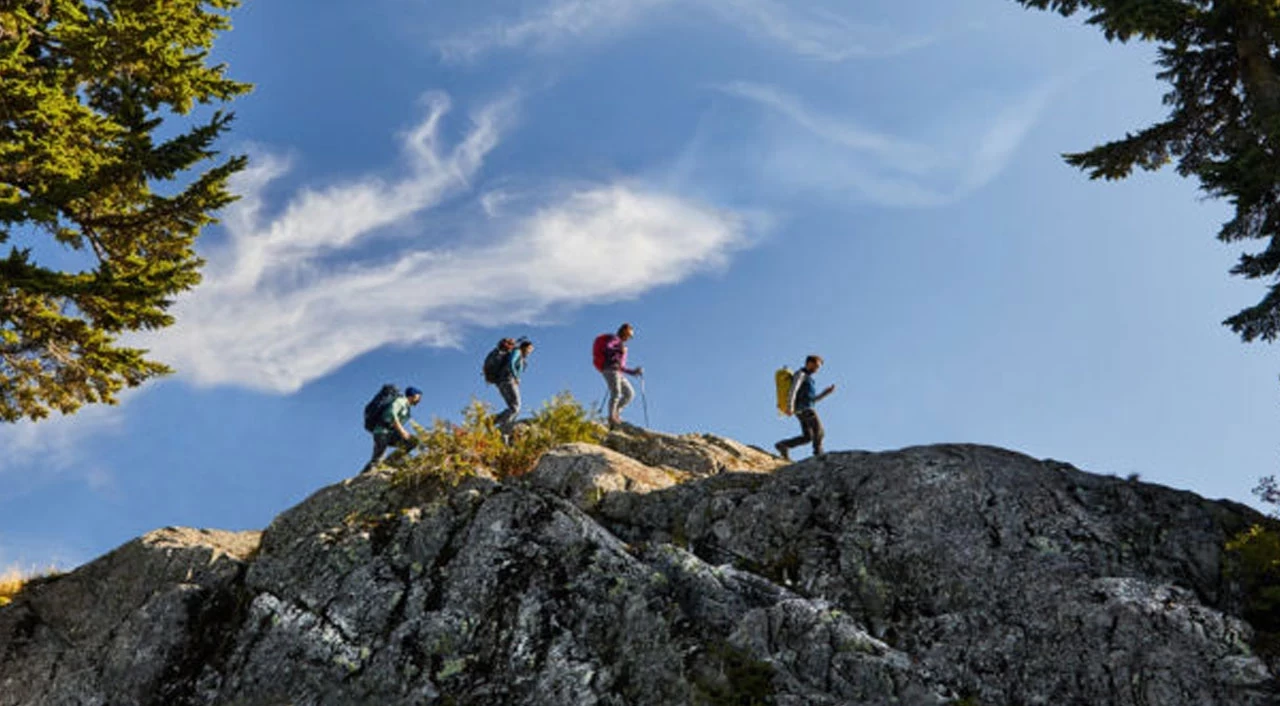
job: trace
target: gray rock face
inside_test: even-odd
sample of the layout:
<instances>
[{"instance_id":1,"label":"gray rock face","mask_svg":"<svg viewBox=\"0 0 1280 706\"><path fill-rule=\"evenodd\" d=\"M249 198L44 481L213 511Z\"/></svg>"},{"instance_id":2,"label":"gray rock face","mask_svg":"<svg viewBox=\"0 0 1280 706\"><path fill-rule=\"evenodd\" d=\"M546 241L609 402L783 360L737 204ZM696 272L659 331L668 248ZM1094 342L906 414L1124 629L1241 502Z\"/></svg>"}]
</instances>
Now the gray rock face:
<instances>
[{"instance_id":1,"label":"gray rock face","mask_svg":"<svg viewBox=\"0 0 1280 706\"><path fill-rule=\"evenodd\" d=\"M627 541L679 542L710 563L729 562L773 579L800 594L830 601L879 638L912 656L941 681L982 704L1280 704L1273 672L1246 647L1251 628L1227 614L1237 600L1222 573L1224 540L1257 516L1245 508L1155 486L1092 475L1055 462L1040 462L1003 450L972 446L938 446L880 454L835 454L802 463L770 477L725 477L602 506L602 524Z\"/></svg>"},{"instance_id":2,"label":"gray rock face","mask_svg":"<svg viewBox=\"0 0 1280 706\"><path fill-rule=\"evenodd\" d=\"M187 696L195 676L207 667L235 626L237 587L258 544L259 532L236 533L166 528L137 539L65 576L30 587L14 603L0 610L0 705L180 703Z\"/></svg>"},{"instance_id":3,"label":"gray rock face","mask_svg":"<svg viewBox=\"0 0 1280 706\"><path fill-rule=\"evenodd\" d=\"M33 587L0 612L0 706L12 704L547 704L868 704L1171 704L1279 704L1275 673L1249 651L1250 627L1232 617L1239 597L1221 572L1225 537L1256 518L1247 508L1153 486L1107 478L985 447L941 446L878 454L833 454L767 474L772 458L741 446L743 474L698 452L653 454L675 442L696 450L699 437L642 438L632 431L631 459L598 447L572 445L555 450L530 477L505 485L476 477L456 487L400 487L381 471L326 488L276 519L257 543L257 536L166 530L136 541L67 576Z\"/></svg>"}]
</instances>

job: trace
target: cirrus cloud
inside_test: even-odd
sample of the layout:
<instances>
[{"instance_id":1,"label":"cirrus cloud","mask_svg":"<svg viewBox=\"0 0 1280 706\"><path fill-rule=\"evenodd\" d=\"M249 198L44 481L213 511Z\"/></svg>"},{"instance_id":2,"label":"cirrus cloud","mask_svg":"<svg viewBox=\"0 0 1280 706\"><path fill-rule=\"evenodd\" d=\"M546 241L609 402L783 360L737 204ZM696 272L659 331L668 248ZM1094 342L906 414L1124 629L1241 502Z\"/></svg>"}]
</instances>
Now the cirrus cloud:
<instances>
[{"instance_id":1,"label":"cirrus cloud","mask_svg":"<svg viewBox=\"0 0 1280 706\"><path fill-rule=\"evenodd\" d=\"M531 321L555 309L628 298L726 264L732 251L746 245L746 223L741 217L631 182L591 184L537 194L496 210L492 194L470 195L486 157L497 145L514 112L512 101L499 101L476 114L466 135L452 148L441 143L441 124L450 108L448 98L435 94L428 99L428 115L403 139L409 172L399 179L359 178L322 190L302 189L276 216L269 215L265 191L291 168L286 159L260 155L235 185L242 198L225 214L226 241L208 253L204 283L174 304L175 326L135 341L178 369L180 375L199 385L234 385L281 393L292 392L363 354L387 345L455 345L466 327ZM472 211L489 213L488 218L441 219L445 244L431 244L419 220L465 195Z\"/></svg>"},{"instance_id":2,"label":"cirrus cloud","mask_svg":"<svg viewBox=\"0 0 1280 706\"><path fill-rule=\"evenodd\" d=\"M445 58L451 60L471 60L489 51L528 48L541 51L554 49L570 42L590 41L608 37L638 26L663 8L688 9L735 28L749 36L810 59L835 63L855 58L896 55L931 45L940 39L938 35L909 35L869 24L860 23L828 8L825 3L784 3L777 0L550 0L524 16L500 18L483 27L439 40L434 44Z\"/></svg>"},{"instance_id":3,"label":"cirrus cloud","mask_svg":"<svg viewBox=\"0 0 1280 706\"><path fill-rule=\"evenodd\" d=\"M852 193L869 202L892 207L932 207L953 203L986 186L1003 172L1046 108L1061 82L1052 80L994 106L983 124L959 141L920 142L878 132L851 119L817 111L798 98L774 86L743 81L717 86L717 90L785 118L786 128L766 131L757 141L766 145L763 171L789 186L839 194L842 199Z\"/></svg>"}]
</instances>

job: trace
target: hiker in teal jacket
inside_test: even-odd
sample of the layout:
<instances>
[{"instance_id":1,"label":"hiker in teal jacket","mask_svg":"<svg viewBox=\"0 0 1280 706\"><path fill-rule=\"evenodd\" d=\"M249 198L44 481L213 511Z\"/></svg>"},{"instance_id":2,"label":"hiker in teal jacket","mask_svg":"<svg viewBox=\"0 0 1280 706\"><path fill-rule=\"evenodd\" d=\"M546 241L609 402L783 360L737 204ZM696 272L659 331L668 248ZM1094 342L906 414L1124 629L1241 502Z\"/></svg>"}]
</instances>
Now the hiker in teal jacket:
<instances>
[{"instance_id":1,"label":"hiker in teal jacket","mask_svg":"<svg viewBox=\"0 0 1280 706\"><path fill-rule=\"evenodd\" d=\"M517 347L508 354L508 363L503 369L496 386L508 407L495 417L495 424L505 437L509 437L514 426L514 422L520 410L521 405L520 386L520 379L527 366L529 357L534 349L533 342L523 338L517 341Z\"/></svg>"},{"instance_id":2,"label":"hiker in teal jacket","mask_svg":"<svg viewBox=\"0 0 1280 706\"><path fill-rule=\"evenodd\" d=\"M411 407L416 405L421 401L422 393L419 389L411 386L405 389L405 394L396 398L385 408L379 424L373 431L373 452L366 470L380 462L385 451L392 446L408 449L414 445L414 438L409 432L406 425L411 416Z\"/></svg>"}]
</instances>

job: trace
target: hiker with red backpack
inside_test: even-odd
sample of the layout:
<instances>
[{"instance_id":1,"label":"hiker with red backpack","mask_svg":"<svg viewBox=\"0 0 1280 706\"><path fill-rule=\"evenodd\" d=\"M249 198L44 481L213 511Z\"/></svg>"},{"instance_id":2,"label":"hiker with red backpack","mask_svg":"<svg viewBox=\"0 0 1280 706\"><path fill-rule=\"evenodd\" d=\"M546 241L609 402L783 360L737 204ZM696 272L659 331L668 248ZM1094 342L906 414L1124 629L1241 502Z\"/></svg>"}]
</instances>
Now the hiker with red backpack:
<instances>
[{"instance_id":1,"label":"hiker with red backpack","mask_svg":"<svg viewBox=\"0 0 1280 706\"><path fill-rule=\"evenodd\" d=\"M624 375L643 376L643 367L627 368L627 349L626 342L634 336L634 328L628 323L623 323L615 334L602 334L595 339L593 346L593 364L602 374L609 389L608 422L611 427L621 423L620 413L634 397L634 389Z\"/></svg>"},{"instance_id":2,"label":"hiker with red backpack","mask_svg":"<svg viewBox=\"0 0 1280 706\"><path fill-rule=\"evenodd\" d=\"M365 427L373 435L373 453L364 470L369 470L379 463L388 448L395 446L405 449L411 449L415 442L414 438L407 429L406 425L411 416L411 407L416 405L421 401L422 391L412 386L407 387L401 396L396 386L389 384L383 386L376 397L367 404L364 411Z\"/></svg>"},{"instance_id":3,"label":"hiker with red backpack","mask_svg":"<svg viewBox=\"0 0 1280 706\"><path fill-rule=\"evenodd\" d=\"M505 439L509 439L521 406L520 379L528 363L528 359L534 348L533 342L523 337L518 340L502 339L494 350L486 357L484 365L484 374L486 381L496 386L507 407L495 417L494 422Z\"/></svg>"},{"instance_id":4,"label":"hiker with red backpack","mask_svg":"<svg viewBox=\"0 0 1280 706\"><path fill-rule=\"evenodd\" d=\"M801 426L801 435L796 437L777 442L775 448L780 456L789 460L789 449L812 442L814 456L822 456L823 450L824 430L815 408L816 403L833 393L836 387L833 383L818 394L814 376L824 363L823 359L817 355L808 355L804 365L793 374L787 395L786 406L782 411L788 416L796 416Z\"/></svg>"}]
</instances>

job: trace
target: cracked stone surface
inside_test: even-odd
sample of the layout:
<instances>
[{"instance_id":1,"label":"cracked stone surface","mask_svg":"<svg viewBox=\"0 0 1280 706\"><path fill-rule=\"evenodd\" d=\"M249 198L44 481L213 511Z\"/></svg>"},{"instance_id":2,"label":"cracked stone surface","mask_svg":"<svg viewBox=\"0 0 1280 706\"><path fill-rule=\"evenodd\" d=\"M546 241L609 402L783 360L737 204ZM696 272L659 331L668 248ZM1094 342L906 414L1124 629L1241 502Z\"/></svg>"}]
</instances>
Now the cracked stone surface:
<instances>
[{"instance_id":1,"label":"cracked stone surface","mask_svg":"<svg viewBox=\"0 0 1280 706\"><path fill-rule=\"evenodd\" d=\"M599 506L601 523L626 541L680 542L709 563L732 563L765 575L805 596L830 601L878 638L909 654L944 683L984 704L1279 704L1274 673L1248 650L1250 627L1233 616L1238 598L1222 573L1224 540L1257 518L1251 509L1153 485L1084 473L1068 465L981 446L948 445L916 448L890 453L841 453L803 462L771 476L724 476Z\"/></svg>"},{"instance_id":2,"label":"cracked stone surface","mask_svg":"<svg viewBox=\"0 0 1280 706\"><path fill-rule=\"evenodd\" d=\"M67 575L38 583L24 591L18 600L0 611L0 706L31 706L39 704L116 704L177 703L186 697L195 675L209 664L219 645L233 629L237 585L258 545L260 532L228 532L165 528L136 539Z\"/></svg>"},{"instance_id":3,"label":"cracked stone surface","mask_svg":"<svg viewBox=\"0 0 1280 706\"><path fill-rule=\"evenodd\" d=\"M530 476L505 484L477 477L450 488L404 490L380 470L322 489L276 518L262 534L161 529L61 578L38 582L0 612L0 705L484 704L576 705L733 704L827 705L1062 704L1274 705L1280 703L1274 670L1250 652L1251 629L1235 617L1240 598L1223 574L1222 542L1258 517L1247 508L1157 486L1101 476L989 447L948 445L881 453L839 453L774 470L779 461L734 441L643 434L623 427L604 448L573 444L553 451Z\"/></svg>"}]
</instances>

